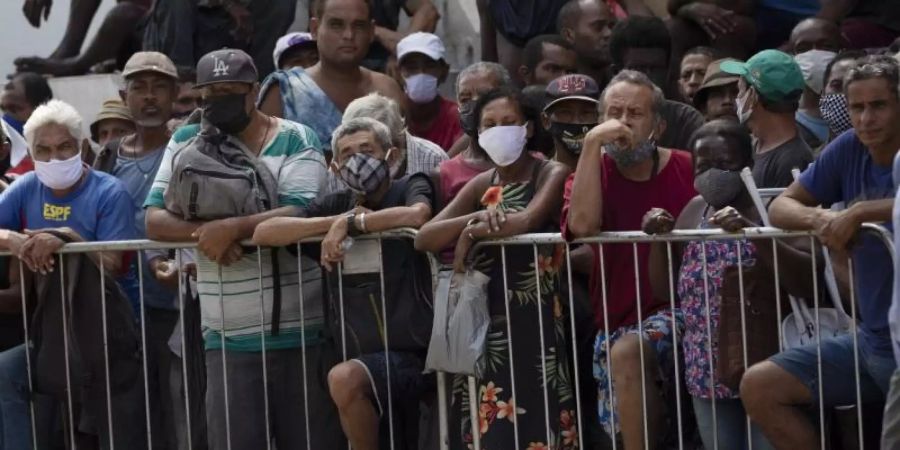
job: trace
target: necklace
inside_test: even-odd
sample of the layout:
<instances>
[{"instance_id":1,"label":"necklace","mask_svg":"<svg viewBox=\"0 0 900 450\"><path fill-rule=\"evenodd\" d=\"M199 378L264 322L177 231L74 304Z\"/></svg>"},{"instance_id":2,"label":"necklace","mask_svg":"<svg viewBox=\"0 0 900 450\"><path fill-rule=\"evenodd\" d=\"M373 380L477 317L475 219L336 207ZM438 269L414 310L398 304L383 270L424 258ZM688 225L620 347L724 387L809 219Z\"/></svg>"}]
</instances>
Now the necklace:
<instances>
[{"instance_id":1,"label":"necklace","mask_svg":"<svg viewBox=\"0 0 900 450\"><path fill-rule=\"evenodd\" d=\"M145 171L141 164L141 159L145 159L137 156L137 152L129 152L130 154L126 155L124 150L124 144L122 150L122 152L125 157L135 164L134 165L143 176L144 180L148 179L153 171L156 161L151 161L149 169Z\"/></svg>"}]
</instances>

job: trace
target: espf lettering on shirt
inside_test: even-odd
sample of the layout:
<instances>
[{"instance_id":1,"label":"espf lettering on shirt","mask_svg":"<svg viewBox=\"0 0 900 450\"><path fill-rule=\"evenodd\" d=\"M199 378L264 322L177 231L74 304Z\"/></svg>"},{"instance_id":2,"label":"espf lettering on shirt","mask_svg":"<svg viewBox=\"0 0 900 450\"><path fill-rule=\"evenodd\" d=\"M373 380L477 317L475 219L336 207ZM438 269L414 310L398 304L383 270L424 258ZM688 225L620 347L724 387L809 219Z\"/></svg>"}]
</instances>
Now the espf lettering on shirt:
<instances>
[{"instance_id":1,"label":"espf lettering on shirt","mask_svg":"<svg viewBox=\"0 0 900 450\"><path fill-rule=\"evenodd\" d=\"M67 221L71 213L71 206L61 206L45 203L43 207L43 216L45 220L52 221Z\"/></svg>"}]
</instances>

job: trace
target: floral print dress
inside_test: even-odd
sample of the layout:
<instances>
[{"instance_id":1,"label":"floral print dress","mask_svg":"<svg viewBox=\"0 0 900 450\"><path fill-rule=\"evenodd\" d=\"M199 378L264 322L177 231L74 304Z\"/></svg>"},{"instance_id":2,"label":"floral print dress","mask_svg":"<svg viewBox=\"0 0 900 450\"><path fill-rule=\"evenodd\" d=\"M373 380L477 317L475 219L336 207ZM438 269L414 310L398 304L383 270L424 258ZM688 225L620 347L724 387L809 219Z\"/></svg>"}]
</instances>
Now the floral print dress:
<instances>
[{"instance_id":1,"label":"floral print dress","mask_svg":"<svg viewBox=\"0 0 900 450\"><path fill-rule=\"evenodd\" d=\"M685 322L685 329L682 341L685 365L685 382L690 396L710 400L714 391L716 399L732 399L738 397L738 393L714 379L718 346L719 313L721 301L719 292L722 287L726 268L738 266L738 247L740 251L741 264L745 267L752 267L756 262L756 246L748 239L730 240L690 241L685 247L677 287ZM709 326L707 322L707 298L704 292L706 287L704 283L704 246L707 266L706 273L709 292L708 298ZM705 219L700 228L707 228L708 224ZM711 345L712 351L710 355L709 349Z\"/></svg>"},{"instance_id":2,"label":"floral print dress","mask_svg":"<svg viewBox=\"0 0 900 450\"><path fill-rule=\"evenodd\" d=\"M491 245L475 257L475 267L491 277L488 289L489 312L491 319L484 358L484 372L476 381L477 397L474 402L469 398L468 377L456 375L452 377L451 424L451 449L473 448L473 441L470 409L475 403L482 450L502 450L575 449L579 445L576 408L566 303L559 295L560 268L565 254L563 246L538 246L536 279L534 247L530 245L506 246L506 290L504 283L501 248ZM491 186L482 199L481 206L485 208L499 208L508 213L523 211L534 196L534 176L530 182ZM544 164L537 162L536 174ZM511 339L514 344L509 352Z\"/></svg>"}]
</instances>

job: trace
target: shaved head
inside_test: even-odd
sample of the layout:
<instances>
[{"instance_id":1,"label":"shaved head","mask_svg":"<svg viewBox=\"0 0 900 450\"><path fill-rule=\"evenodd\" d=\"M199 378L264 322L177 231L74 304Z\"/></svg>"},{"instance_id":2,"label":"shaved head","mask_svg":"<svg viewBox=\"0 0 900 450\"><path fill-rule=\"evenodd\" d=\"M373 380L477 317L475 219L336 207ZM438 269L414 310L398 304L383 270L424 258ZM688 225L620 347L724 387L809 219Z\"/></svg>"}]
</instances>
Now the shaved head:
<instances>
[{"instance_id":1,"label":"shaved head","mask_svg":"<svg viewBox=\"0 0 900 450\"><path fill-rule=\"evenodd\" d=\"M818 18L809 18L803 20L796 25L792 31L790 38L790 43L794 53L796 54L815 49L836 52L840 51L844 46L843 37L837 24L830 21Z\"/></svg>"}]
</instances>

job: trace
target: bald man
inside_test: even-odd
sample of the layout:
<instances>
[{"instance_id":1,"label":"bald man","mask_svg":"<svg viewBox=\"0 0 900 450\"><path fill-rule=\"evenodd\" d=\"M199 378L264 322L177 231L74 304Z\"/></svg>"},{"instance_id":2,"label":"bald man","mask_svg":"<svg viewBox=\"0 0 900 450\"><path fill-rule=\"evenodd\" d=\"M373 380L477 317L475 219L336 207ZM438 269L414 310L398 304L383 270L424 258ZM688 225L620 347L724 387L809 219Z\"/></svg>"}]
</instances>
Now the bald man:
<instances>
[{"instance_id":1,"label":"bald man","mask_svg":"<svg viewBox=\"0 0 900 450\"><path fill-rule=\"evenodd\" d=\"M810 50L824 50L837 53L845 47L845 43L838 25L832 22L819 18L809 18L803 20L796 25L791 32L789 44L793 54L798 54L806 52Z\"/></svg>"}]
</instances>

